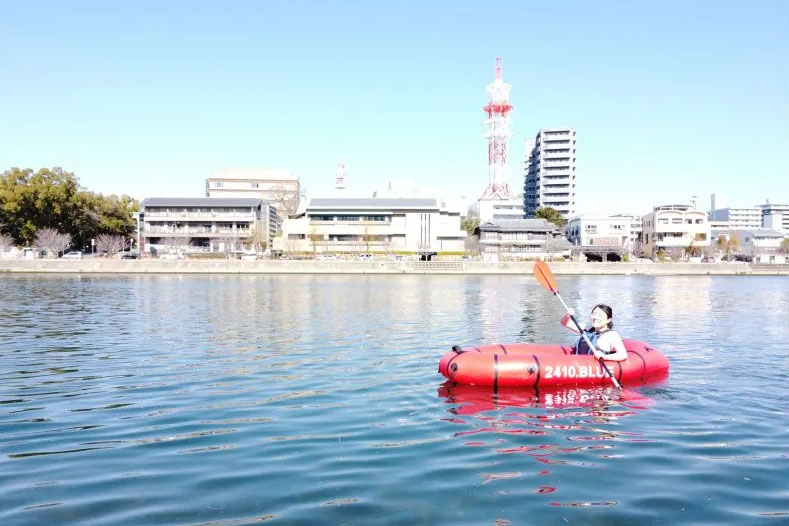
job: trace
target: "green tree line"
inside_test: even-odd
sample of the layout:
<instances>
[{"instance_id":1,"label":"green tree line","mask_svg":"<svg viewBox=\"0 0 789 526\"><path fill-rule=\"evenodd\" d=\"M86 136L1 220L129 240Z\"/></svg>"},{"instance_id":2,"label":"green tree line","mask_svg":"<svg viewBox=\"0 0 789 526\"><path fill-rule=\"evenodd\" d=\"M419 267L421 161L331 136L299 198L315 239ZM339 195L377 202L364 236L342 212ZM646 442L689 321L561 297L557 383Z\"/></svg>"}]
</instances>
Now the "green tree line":
<instances>
[{"instance_id":1,"label":"green tree line","mask_svg":"<svg viewBox=\"0 0 789 526\"><path fill-rule=\"evenodd\" d=\"M104 195L91 192L80 186L77 177L59 167L42 168L35 172L31 169L21 169L16 167L5 171L0 179L0 234L9 234L17 245L28 246L32 243L38 230L45 228L52 228L62 233L72 235L73 247L83 249L90 245L90 240L101 234L120 235L128 239L136 230L136 223L132 214L140 209L138 201L128 196Z\"/></svg>"}]
</instances>

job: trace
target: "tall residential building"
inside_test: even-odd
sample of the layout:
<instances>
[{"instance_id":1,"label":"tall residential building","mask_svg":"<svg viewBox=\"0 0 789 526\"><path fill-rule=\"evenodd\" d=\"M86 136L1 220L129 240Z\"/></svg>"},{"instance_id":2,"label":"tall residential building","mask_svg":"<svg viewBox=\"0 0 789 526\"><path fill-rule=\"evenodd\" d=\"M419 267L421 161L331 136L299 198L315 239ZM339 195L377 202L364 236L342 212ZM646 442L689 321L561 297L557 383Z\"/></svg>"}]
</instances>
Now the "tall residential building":
<instances>
[{"instance_id":1,"label":"tall residential building","mask_svg":"<svg viewBox=\"0 0 789 526\"><path fill-rule=\"evenodd\" d=\"M566 219L576 214L576 193L575 189L576 173L576 131L572 128L541 129L535 137L526 140L525 178L523 198L525 217L534 218L538 207L550 207L556 209Z\"/></svg>"}]
</instances>

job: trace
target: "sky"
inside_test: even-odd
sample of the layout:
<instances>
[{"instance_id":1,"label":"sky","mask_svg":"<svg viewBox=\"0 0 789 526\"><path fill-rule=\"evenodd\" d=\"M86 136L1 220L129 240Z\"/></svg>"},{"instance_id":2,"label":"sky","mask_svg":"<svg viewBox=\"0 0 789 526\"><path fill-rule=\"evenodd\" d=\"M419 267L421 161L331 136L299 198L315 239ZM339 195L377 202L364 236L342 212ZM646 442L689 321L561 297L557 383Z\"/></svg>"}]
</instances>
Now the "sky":
<instances>
[{"instance_id":1,"label":"sky","mask_svg":"<svg viewBox=\"0 0 789 526\"><path fill-rule=\"evenodd\" d=\"M377 2L337 1L102 1L0 0L0 170L60 166L76 175L85 189L105 194L126 194L136 197L203 197L206 178L221 168L287 169L298 175L310 198L330 193L338 163L345 163L348 195L367 196L395 181L409 181L421 194L475 201L487 186L487 141L482 137L486 87L493 79L495 57L502 56L504 80L511 84L513 135L509 143L509 185L522 192L525 142L542 128L570 126L577 130L577 211L645 213L660 204L687 204L695 194L699 209L707 210L713 193L719 207L789 202L787 130L787 92L789 64L787 1L662 1L474 2L459 0Z\"/></svg>"}]
</instances>

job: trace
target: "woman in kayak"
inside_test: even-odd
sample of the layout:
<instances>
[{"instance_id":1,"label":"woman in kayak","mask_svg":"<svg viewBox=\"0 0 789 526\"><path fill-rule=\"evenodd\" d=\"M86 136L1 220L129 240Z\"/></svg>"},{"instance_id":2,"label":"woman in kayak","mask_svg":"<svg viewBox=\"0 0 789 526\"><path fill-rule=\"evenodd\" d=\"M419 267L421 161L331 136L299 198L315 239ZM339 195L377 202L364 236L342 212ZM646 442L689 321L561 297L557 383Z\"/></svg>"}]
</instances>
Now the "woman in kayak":
<instances>
[{"instance_id":1,"label":"woman in kayak","mask_svg":"<svg viewBox=\"0 0 789 526\"><path fill-rule=\"evenodd\" d=\"M619 334L613 330L612 308L603 304L598 304L591 310L591 324L585 328L584 332L605 360L616 361L627 360L627 352ZM575 346L575 354L597 354L590 350L586 340L582 335ZM561 320L561 324L574 332L579 333L578 329L570 318L576 314L572 308Z\"/></svg>"}]
</instances>

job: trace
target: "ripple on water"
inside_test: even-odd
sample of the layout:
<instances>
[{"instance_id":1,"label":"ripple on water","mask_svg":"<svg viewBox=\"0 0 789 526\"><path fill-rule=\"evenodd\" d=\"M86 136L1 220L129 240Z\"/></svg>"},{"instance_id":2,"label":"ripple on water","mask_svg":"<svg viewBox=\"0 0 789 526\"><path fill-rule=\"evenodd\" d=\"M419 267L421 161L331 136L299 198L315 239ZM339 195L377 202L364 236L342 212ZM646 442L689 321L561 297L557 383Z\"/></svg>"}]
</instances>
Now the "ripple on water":
<instances>
[{"instance_id":1,"label":"ripple on water","mask_svg":"<svg viewBox=\"0 0 789 526\"><path fill-rule=\"evenodd\" d=\"M662 348L672 362L671 376L661 384L629 387L627 395L610 388L492 391L447 385L435 372L437 360L453 343L569 340L557 323L562 308L528 276L49 276L0 278L0 308L5 326L0 336L0 451L4 457L0 524L164 524L225 526L257 523L342 524L783 524L788 517L784 477L789 466L789 394L786 390L789 301L785 278L560 277L569 303L584 309L606 298L614 305L619 329ZM742 358L759 354L759 366Z\"/></svg>"}]
</instances>

